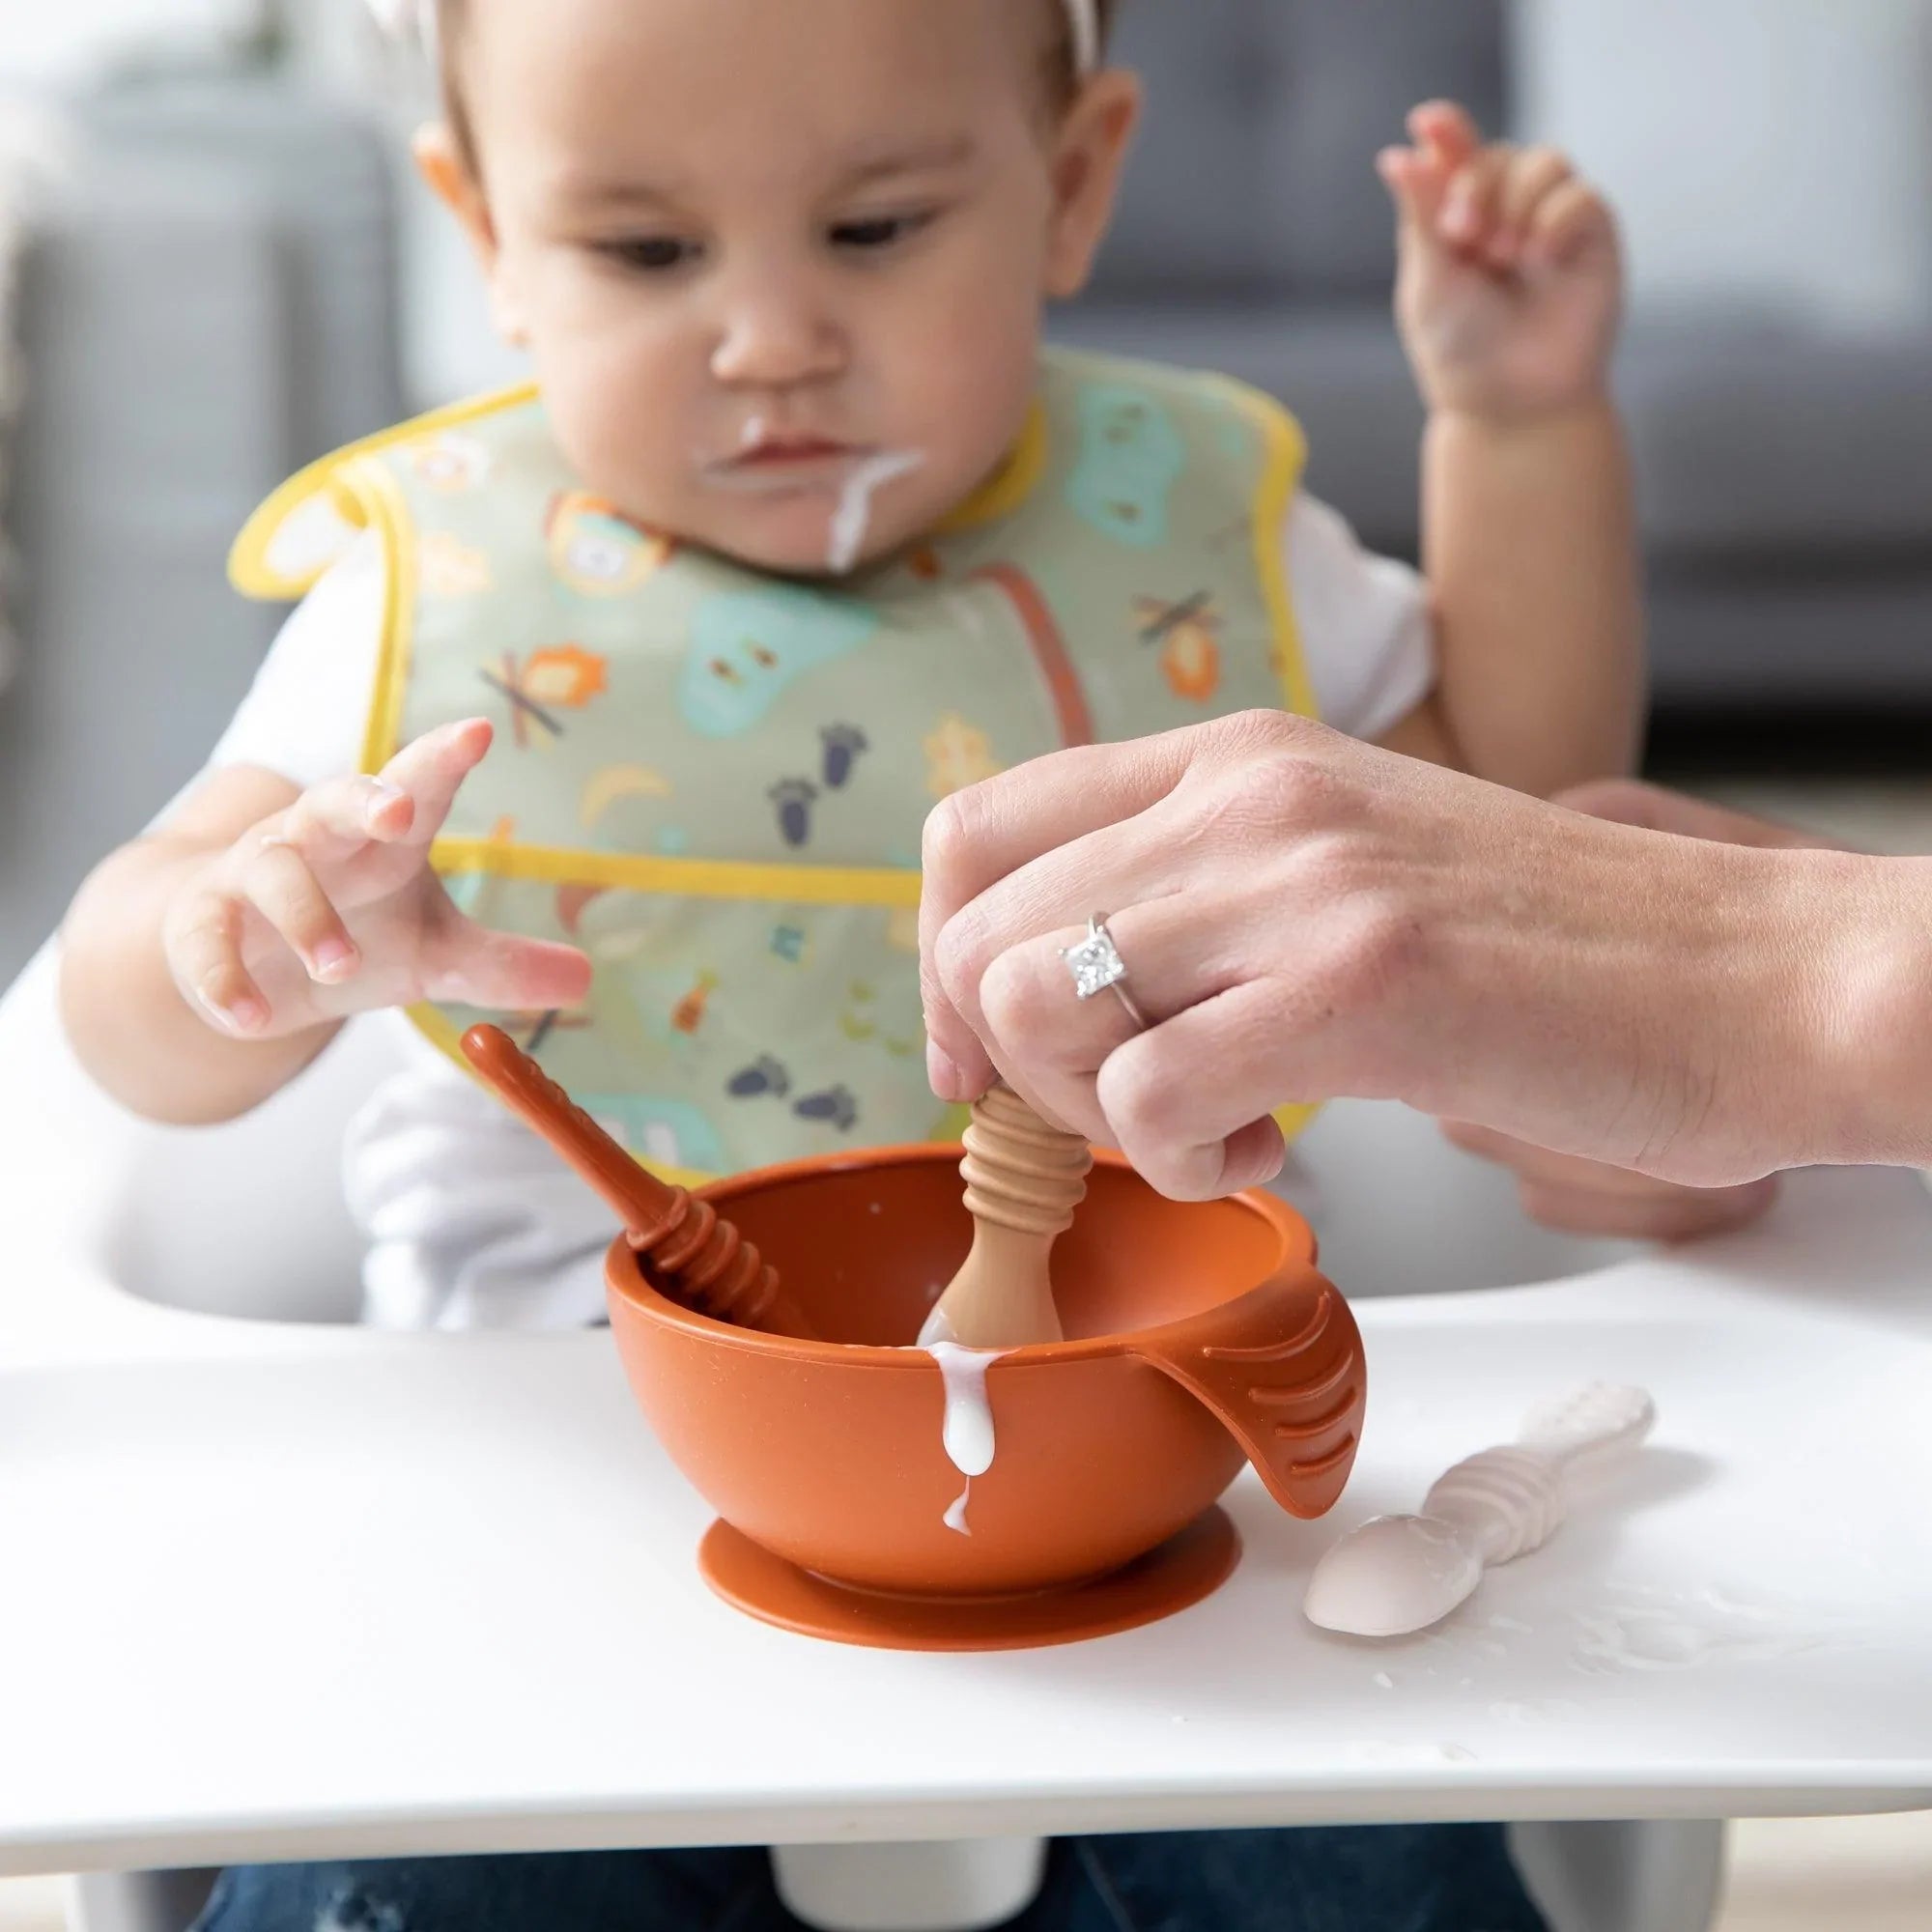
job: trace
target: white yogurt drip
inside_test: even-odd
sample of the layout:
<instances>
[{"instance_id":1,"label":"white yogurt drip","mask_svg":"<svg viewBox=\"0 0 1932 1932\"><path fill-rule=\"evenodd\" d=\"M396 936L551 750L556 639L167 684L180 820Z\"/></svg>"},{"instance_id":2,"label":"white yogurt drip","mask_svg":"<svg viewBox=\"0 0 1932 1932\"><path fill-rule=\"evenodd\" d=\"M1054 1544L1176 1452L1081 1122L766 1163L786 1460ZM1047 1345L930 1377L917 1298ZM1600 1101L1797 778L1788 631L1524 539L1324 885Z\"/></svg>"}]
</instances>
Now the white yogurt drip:
<instances>
[{"instance_id":1,"label":"white yogurt drip","mask_svg":"<svg viewBox=\"0 0 1932 1932\"><path fill-rule=\"evenodd\" d=\"M922 1342L921 1347L936 1361L944 1380L946 1399L943 1443L950 1461L968 1479L966 1491L945 1515L945 1525L960 1535L971 1535L967 1518L972 1479L984 1475L993 1465L996 1450L995 1429L986 1385L988 1369L1001 1357L1001 1351L973 1350L944 1339Z\"/></svg>"},{"instance_id":2,"label":"white yogurt drip","mask_svg":"<svg viewBox=\"0 0 1932 1932\"><path fill-rule=\"evenodd\" d=\"M873 497L880 490L921 467L924 457L914 451L880 451L858 462L847 478L832 519L827 566L837 576L849 573L857 561L869 529Z\"/></svg>"}]
</instances>

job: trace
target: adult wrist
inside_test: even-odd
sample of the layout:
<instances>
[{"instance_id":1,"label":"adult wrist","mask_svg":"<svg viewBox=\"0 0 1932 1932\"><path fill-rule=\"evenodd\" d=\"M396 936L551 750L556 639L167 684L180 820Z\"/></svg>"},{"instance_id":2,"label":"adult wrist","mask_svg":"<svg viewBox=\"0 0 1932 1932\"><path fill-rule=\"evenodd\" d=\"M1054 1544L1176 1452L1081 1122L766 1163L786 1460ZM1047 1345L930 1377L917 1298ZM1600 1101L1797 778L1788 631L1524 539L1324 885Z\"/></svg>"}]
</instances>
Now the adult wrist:
<instances>
[{"instance_id":1,"label":"adult wrist","mask_svg":"<svg viewBox=\"0 0 1932 1932\"><path fill-rule=\"evenodd\" d=\"M1892 1164L1932 1168L1932 859L1804 854L1801 863L1805 873L1821 872L1823 883L1805 891L1812 925L1805 992L1815 1048L1810 1069L1820 1137L1809 1158L1831 1164ZM1819 919L1820 905L1832 907L1831 918Z\"/></svg>"}]
</instances>

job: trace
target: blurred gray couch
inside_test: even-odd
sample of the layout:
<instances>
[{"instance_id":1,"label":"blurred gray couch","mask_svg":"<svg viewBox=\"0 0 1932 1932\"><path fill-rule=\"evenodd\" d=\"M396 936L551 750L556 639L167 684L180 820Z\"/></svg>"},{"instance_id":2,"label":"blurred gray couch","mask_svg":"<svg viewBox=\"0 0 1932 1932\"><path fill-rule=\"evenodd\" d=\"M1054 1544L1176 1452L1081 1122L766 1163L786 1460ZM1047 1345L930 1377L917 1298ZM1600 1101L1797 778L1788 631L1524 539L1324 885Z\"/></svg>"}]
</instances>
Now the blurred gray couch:
<instances>
[{"instance_id":1,"label":"blurred gray couch","mask_svg":"<svg viewBox=\"0 0 1932 1932\"><path fill-rule=\"evenodd\" d=\"M1372 163L1414 103L1439 94L1463 99L1492 128L1512 125L1503 0L1126 0L1119 48L1151 79L1150 118L1096 289L1061 331L1095 347L1223 369L1280 394L1310 432L1312 486L1349 515L1377 549L1412 555L1416 542L1419 408L1390 323L1392 215ZM1633 326L1618 377L1635 448L1651 580L1656 700L1668 712L1813 711L1821 705L1932 711L1932 336L1890 342L1820 337L1767 317L1726 313Z\"/></svg>"},{"instance_id":2,"label":"blurred gray couch","mask_svg":"<svg viewBox=\"0 0 1932 1932\"><path fill-rule=\"evenodd\" d=\"M225 554L243 518L271 487L311 456L397 418L404 407L398 371L392 186L385 146L372 126L268 77L128 80L71 103L73 162L24 262L21 322L27 387L5 522L19 554L20 673L0 695L0 984L53 922L91 863L142 825L192 773L245 691L276 617L233 596L225 584Z\"/></svg>"}]
</instances>

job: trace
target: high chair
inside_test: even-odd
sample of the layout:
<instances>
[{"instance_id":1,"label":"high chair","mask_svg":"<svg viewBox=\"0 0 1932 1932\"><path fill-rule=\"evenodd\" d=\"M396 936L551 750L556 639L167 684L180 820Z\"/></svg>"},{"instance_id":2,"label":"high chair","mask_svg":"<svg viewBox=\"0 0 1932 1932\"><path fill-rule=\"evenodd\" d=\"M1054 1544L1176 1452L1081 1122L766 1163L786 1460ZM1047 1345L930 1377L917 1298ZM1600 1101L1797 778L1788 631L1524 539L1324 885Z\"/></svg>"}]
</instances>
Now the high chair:
<instances>
[{"instance_id":1,"label":"high chair","mask_svg":"<svg viewBox=\"0 0 1932 1932\"><path fill-rule=\"evenodd\" d=\"M137 1123L98 1095L63 1043L49 950L0 1004L0 1213L11 1264L0 1277L0 1547L9 1552L7 1747L0 1750L0 1870L75 1870L74 1932L182 1932L199 1904L196 1869L230 1861L776 1841L792 1893L835 1925L915 1928L984 1923L1002 1885L1023 1885L1032 1833L1518 1816L1517 1852L1557 1932L1705 1932L1721 1878L1721 1815L1908 1808L1932 1803L1932 1556L1888 1535L1886 1497L1922 1489L1932 1458L1912 1418L1932 1372L1932 1209L1913 1179L1882 1174L1802 1177L1768 1228L1677 1256L1561 1242L1523 1228L1504 1182L1393 1108L1337 1105L1303 1145L1327 1269L1358 1299L1374 1394L1356 1484L1330 1523L1291 1525L1246 1482L1230 1496L1248 1556L1221 1596L1160 1628L1069 1650L980 1659L910 1659L783 1639L712 1602L692 1569L704 1514L630 1408L605 1336L391 1336L355 1328L357 1249L336 1184L345 1120L388 1064L382 1029L354 1027L315 1067L249 1120L197 1133ZM1523 1407L1595 1376L1648 1381L1663 1419L1644 1475L1509 1572L1435 1637L1377 1650L1317 1638L1297 1617L1300 1580L1335 1533L1376 1510L1409 1507L1447 1462L1507 1436Z\"/></svg>"}]
</instances>

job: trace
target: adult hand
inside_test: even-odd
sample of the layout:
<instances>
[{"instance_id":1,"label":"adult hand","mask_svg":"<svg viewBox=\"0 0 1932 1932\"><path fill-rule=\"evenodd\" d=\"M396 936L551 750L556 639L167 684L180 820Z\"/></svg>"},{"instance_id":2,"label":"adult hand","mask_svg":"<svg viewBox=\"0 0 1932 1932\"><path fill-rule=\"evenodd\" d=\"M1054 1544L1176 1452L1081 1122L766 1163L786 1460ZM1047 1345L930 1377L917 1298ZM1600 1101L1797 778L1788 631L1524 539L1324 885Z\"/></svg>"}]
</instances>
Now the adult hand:
<instances>
[{"instance_id":1,"label":"adult hand","mask_svg":"<svg viewBox=\"0 0 1932 1932\"><path fill-rule=\"evenodd\" d=\"M1670 820L1677 837L1588 816L1392 755L1285 715L1254 712L1148 741L1062 753L955 795L927 823L921 945L932 1077L944 1098L972 1098L1000 1073L1050 1116L1123 1151L1155 1185L1178 1198L1206 1198L1269 1179L1283 1157L1274 1106L1342 1096L1388 1097L1541 1147L1702 1187L1734 1185L1812 1161L1901 1158L1903 1113L1872 1105L1864 1044L1883 1037L1922 962L1932 886L1921 867L1901 897L1903 863L1812 850L1712 842L1727 815L1634 792L1630 815ZM1077 1001L1062 952L1096 909L1107 913L1149 1029L1138 1033L1118 999Z\"/></svg>"}]
</instances>

